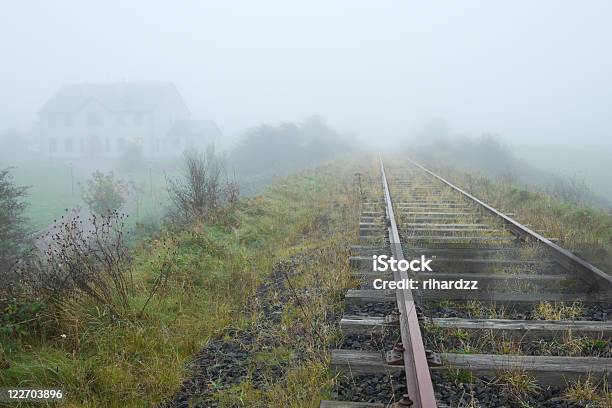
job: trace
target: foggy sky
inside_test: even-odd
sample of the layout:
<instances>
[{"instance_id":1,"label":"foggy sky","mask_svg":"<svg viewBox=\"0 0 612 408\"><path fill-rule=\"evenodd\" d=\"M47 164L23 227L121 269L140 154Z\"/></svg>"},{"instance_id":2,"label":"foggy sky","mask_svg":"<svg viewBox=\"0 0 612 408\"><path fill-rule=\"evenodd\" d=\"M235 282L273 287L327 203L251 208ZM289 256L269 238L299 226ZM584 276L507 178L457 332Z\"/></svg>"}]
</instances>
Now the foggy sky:
<instances>
[{"instance_id":1,"label":"foggy sky","mask_svg":"<svg viewBox=\"0 0 612 408\"><path fill-rule=\"evenodd\" d=\"M61 84L80 82L165 80L175 82L195 117L215 119L226 134L232 135L262 122L297 121L310 114L321 114L341 130L351 130L366 138L398 137L433 117L446 118L456 130L467 135L493 131L511 142L551 141L558 138L586 144L612 146L612 2L606 1L303 1L81 1L14 1L3 2L0 23L4 35L0 36L0 130L9 126L28 127L36 120L36 111Z\"/></svg>"}]
</instances>

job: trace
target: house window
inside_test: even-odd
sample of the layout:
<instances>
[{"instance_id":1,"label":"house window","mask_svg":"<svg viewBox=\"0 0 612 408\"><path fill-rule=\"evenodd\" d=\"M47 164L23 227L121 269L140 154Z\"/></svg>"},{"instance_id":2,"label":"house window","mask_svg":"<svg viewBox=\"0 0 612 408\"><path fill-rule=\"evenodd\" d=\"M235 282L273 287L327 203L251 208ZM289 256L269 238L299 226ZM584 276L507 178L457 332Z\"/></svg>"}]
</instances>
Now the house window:
<instances>
[{"instance_id":1,"label":"house window","mask_svg":"<svg viewBox=\"0 0 612 408\"><path fill-rule=\"evenodd\" d=\"M67 152L71 152L73 151L73 147L72 140L71 138L66 138L65 141L65 151Z\"/></svg>"},{"instance_id":2,"label":"house window","mask_svg":"<svg viewBox=\"0 0 612 408\"><path fill-rule=\"evenodd\" d=\"M118 152L122 152L124 150L125 146L125 139L123 138L119 138L117 141L117 150Z\"/></svg>"},{"instance_id":3,"label":"house window","mask_svg":"<svg viewBox=\"0 0 612 408\"><path fill-rule=\"evenodd\" d=\"M143 122L143 114L139 112L134 114L134 118L133 118L135 127L136 126L142 126Z\"/></svg>"},{"instance_id":4,"label":"house window","mask_svg":"<svg viewBox=\"0 0 612 408\"><path fill-rule=\"evenodd\" d=\"M49 152L51 153L55 153L57 150L57 142L55 138L50 138L49 143Z\"/></svg>"},{"instance_id":5,"label":"house window","mask_svg":"<svg viewBox=\"0 0 612 408\"><path fill-rule=\"evenodd\" d=\"M116 122L117 126L124 126L125 124L125 115L122 113L118 113L116 116Z\"/></svg>"},{"instance_id":6,"label":"house window","mask_svg":"<svg viewBox=\"0 0 612 408\"><path fill-rule=\"evenodd\" d=\"M110 152L110 142L109 138L106 138L105 141L105 149L107 153Z\"/></svg>"},{"instance_id":7,"label":"house window","mask_svg":"<svg viewBox=\"0 0 612 408\"><path fill-rule=\"evenodd\" d=\"M67 127L72 125L72 115L70 114L65 114L64 119L64 125L67 126Z\"/></svg>"},{"instance_id":8,"label":"house window","mask_svg":"<svg viewBox=\"0 0 612 408\"><path fill-rule=\"evenodd\" d=\"M103 123L102 122L101 116L95 113L92 113L88 115L87 122L89 126L99 126Z\"/></svg>"},{"instance_id":9,"label":"house window","mask_svg":"<svg viewBox=\"0 0 612 408\"><path fill-rule=\"evenodd\" d=\"M85 150L85 143L84 139L80 139L79 142L80 152L84 152Z\"/></svg>"},{"instance_id":10,"label":"house window","mask_svg":"<svg viewBox=\"0 0 612 408\"><path fill-rule=\"evenodd\" d=\"M53 113L52 113L48 115L48 123L50 127L55 127L56 123L56 115Z\"/></svg>"}]
</instances>

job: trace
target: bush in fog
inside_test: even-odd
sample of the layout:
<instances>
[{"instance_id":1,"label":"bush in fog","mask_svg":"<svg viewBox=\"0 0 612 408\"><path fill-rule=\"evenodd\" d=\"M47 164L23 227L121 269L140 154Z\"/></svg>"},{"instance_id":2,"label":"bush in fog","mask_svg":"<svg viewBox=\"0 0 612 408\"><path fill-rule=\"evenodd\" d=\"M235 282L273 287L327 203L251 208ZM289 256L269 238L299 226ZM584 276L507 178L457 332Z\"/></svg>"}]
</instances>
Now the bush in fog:
<instances>
[{"instance_id":1,"label":"bush in fog","mask_svg":"<svg viewBox=\"0 0 612 408\"><path fill-rule=\"evenodd\" d=\"M132 284L130 264L131 258L124 237L124 215L114 211L101 216L93 215L84 222L79 217L63 218L46 237L48 247L42 258L23 267L21 271L21 280L34 298L38 298L61 308L75 300L88 299L92 301L98 306L116 316L128 307L128 291Z\"/></svg>"},{"instance_id":2,"label":"bush in fog","mask_svg":"<svg viewBox=\"0 0 612 408\"><path fill-rule=\"evenodd\" d=\"M592 193L585 181L577 178L570 178L568 179L557 179L549 188L549 192L553 197L574 205L579 206L586 204L586 202L592 195Z\"/></svg>"},{"instance_id":3,"label":"bush in fog","mask_svg":"<svg viewBox=\"0 0 612 408\"><path fill-rule=\"evenodd\" d=\"M123 182L115 177L112 172L105 174L99 171L95 171L92 176L86 183L82 190L82 196L90 211L94 214L101 216L106 216L115 212L119 211L125 202L124 194L125 192L125 186Z\"/></svg>"},{"instance_id":4,"label":"bush in fog","mask_svg":"<svg viewBox=\"0 0 612 408\"><path fill-rule=\"evenodd\" d=\"M181 178L168 178L168 188L172 204L170 215L176 222L205 221L214 222L219 220L232 211L238 203L239 191L237 182L228 178L225 174L223 166L211 150L206 155L193 151L187 151L184 156L185 169Z\"/></svg>"},{"instance_id":5,"label":"bush in fog","mask_svg":"<svg viewBox=\"0 0 612 408\"><path fill-rule=\"evenodd\" d=\"M27 205L24 199L28 188L15 185L8 169L0 170L0 279L3 283L3 288L8 290L8 287L13 280L10 276L20 258L22 252L27 240L27 233L25 225L25 219L23 213Z\"/></svg>"},{"instance_id":6,"label":"bush in fog","mask_svg":"<svg viewBox=\"0 0 612 408\"><path fill-rule=\"evenodd\" d=\"M340 135L328 127L320 117L311 117L300 124L284 123L278 126L262 125L248 132L231 151L229 158L231 165L238 170L241 176L250 176L254 174L271 173L283 173L310 165L333 156L347 149L347 145Z\"/></svg>"},{"instance_id":7,"label":"bush in fog","mask_svg":"<svg viewBox=\"0 0 612 408\"><path fill-rule=\"evenodd\" d=\"M140 144L133 143L129 143L124 150L119 159L119 165L121 169L131 171L143 166L144 162L142 147Z\"/></svg>"},{"instance_id":8,"label":"bush in fog","mask_svg":"<svg viewBox=\"0 0 612 408\"><path fill-rule=\"evenodd\" d=\"M429 166L437 166L446 167L450 162L455 169L471 172L483 173L489 178L506 183L519 185L531 191L545 192L558 199L574 205L590 205L602 208L610 208L610 203L604 198L598 196L591 191L583 180L573 178L565 179L557 175L536 168L530 162L524 161L516 157L509 148L500 142L497 136L489 134L473 139L465 137L450 136L447 129L443 135L435 137L433 133L422 132L417 136L428 136L412 143L410 149L410 155L418 158Z\"/></svg>"}]
</instances>

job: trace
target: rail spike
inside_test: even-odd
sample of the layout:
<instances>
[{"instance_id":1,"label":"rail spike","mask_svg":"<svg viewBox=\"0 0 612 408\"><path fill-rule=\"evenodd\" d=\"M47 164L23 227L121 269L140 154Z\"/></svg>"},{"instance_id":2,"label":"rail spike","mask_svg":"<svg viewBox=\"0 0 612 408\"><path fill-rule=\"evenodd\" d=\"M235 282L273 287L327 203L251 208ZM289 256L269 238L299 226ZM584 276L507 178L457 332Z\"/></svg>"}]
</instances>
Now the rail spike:
<instances>
[{"instance_id":1,"label":"rail spike","mask_svg":"<svg viewBox=\"0 0 612 408\"><path fill-rule=\"evenodd\" d=\"M398 401L392 404L390 408L401 408L410 407L414 405L414 403L410 397L409 394L403 394L402 398Z\"/></svg>"},{"instance_id":2,"label":"rail spike","mask_svg":"<svg viewBox=\"0 0 612 408\"><path fill-rule=\"evenodd\" d=\"M392 350L387 351L385 355L385 360L388 365L393 365L395 366L404 364L404 352L405 350L401 342L395 345Z\"/></svg>"}]
</instances>

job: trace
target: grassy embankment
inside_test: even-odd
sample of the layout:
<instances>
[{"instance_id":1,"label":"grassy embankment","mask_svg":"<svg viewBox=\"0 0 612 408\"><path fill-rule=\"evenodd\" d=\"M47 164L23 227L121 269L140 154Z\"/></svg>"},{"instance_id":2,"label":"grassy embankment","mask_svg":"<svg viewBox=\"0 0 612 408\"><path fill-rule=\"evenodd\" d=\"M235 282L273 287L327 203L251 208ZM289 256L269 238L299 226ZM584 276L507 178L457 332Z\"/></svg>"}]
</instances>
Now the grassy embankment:
<instances>
[{"instance_id":1,"label":"grassy embankment","mask_svg":"<svg viewBox=\"0 0 612 408\"><path fill-rule=\"evenodd\" d=\"M514 213L514 218L546 237L558 239L560 245L572 251L607 272L612 274L612 213L586 206L578 206L556 199L545 193L529 191L511 182L495 181L481 174L476 174L459 171L446 167L440 167L431 169L455 184L493 207Z\"/></svg>"},{"instance_id":2,"label":"grassy embankment","mask_svg":"<svg viewBox=\"0 0 612 408\"><path fill-rule=\"evenodd\" d=\"M358 202L350 166L330 165L283 179L260 195L246 200L241 204L234 227L195 225L175 233L167 231L137 246L133 265L134 287L130 294L130 312L119 320L109 318L88 301L75 300L69 313L45 311L26 336L0 337L0 386L55 386L64 388L68 396L66 407L139 407L152 406L170 397L188 374L187 363L212 339L222 337L228 327L243 329L258 327L263 312L250 302L277 262L304 253L308 262L300 263L292 277L292 285L301 301L291 298L282 308L282 321L271 334L285 340L282 348L269 350L270 355L253 357L287 368L279 378L270 378L269 385L255 390L246 380L230 388L221 387L215 398L224 402L224 406L318 406L318 401L334 380L328 372L323 345L337 336L332 323L324 318L340 305L341 294L350 283L347 250L350 240L356 237ZM166 254L176 250L171 279L141 312L155 273ZM303 358L293 359L299 349ZM296 331L308 335L296 336Z\"/></svg>"},{"instance_id":3,"label":"grassy embankment","mask_svg":"<svg viewBox=\"0 0 612 408\"><path fill-rule=\"evenodd\" d=\"M542 193L535 193L509 182L494 181L480 174L474 174L447 167L430 167L433 171L495 208L514 213L514 218L545 236L560 239L559 244L608 272L612 273L612 214L597 209L569 204ZM543 356L551 354L575 356L587 355L592 356L604 352L609 345L607 339L592 339L569 335L559 342L539 340L535 345L525 341L514 342L487 336L476 338L461 330L440 330L430 327L432 339L439 335L445 345L432 346L443 351L460 352L489 352L507 354L523 354L525 348L538 349ZM596 407L608 407L612 399L612 393L607 382L597 384L588 379L586 381L569 384L564 394L565 398L576 403ZM543 302L535 307L533 318L551 320L571 320L580 314L581 305ZM538 393L537 385L525 372L502 372L499 380L521 400L521 395ZM468 308L475 317L491 318L495 309L485 307L479 302L468 302ZM461 377L459 381L467 381L468 377Z\"/></svg>"}]
</instances>

